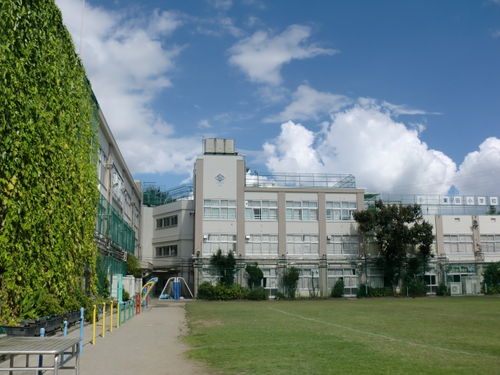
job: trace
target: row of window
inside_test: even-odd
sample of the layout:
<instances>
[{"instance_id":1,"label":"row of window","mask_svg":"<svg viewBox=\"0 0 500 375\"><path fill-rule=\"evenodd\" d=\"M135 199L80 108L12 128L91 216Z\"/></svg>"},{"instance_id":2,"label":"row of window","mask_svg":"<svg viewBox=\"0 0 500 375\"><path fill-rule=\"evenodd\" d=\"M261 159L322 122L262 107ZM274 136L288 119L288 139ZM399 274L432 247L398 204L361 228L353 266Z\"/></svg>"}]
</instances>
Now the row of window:
<instances>
[{"instance_id":1,"label":"row of window","mask_svg":"<svg viewBox=\"0 0 500 375\"><path fill-rule=\"evenodd\" d=\"M289 255L315 255L319 254L319 239L318 235L306 234L289 234L286 238L286 250ZM278 255L278 235L274 234L260 234L246 236L245 247L245 251L246 255ZM358 237L347 235L338 235L334 236L329 236L329 240L327 246L327 254L333 255L352 254L357 254L359 249L358 244ZM223 252L236 250L236 236L227 234L210 234L205 236L203 244L203 254L213 254L220 248Z\"/></svg>"},{"instance_id":2,"label":"row of window","mask_svg":"<svg viewBox=\"0 0 500 375\"><path fill-rule=\"evenodd\" d=\"M225 200L209 199L204 201L204 213L203 215L205 220L236 220L236 200ZM249 200L245 202L245 220L261 220L274 221L278 220L278 212L277 201L255 200ZM286 220L291 221L318 221L318 203L315 201L286 201ZM332 221L353 220L352 215L356 208L356 202L332 202L328 201L326 204L326 221Z\"/></svg>"},{"instance_id":3,"label":"row of window","mask_svg":"<svg viewBox=\"0 0 500 375\"><path fill-rule=\"evenodd\" d=\"M319 239L318 235L308 234L290 234L286 236L286 250L289 255L310 255L319 254ZM246 255L278 255L278 235L274 234L255 234L246 237L245 246ZM359 244L357 236L349 235L332 235L328 237L326 248L328 255L355 255L359 253ZM209 234L204 237L203 246L203 254L214 254L219 248L224 252L232 251L235 252L237 239L235 234ZM473 250L473 240L471 235L444 235L444 247L445 253L471 253ZM481 244L483 252L500 252L500 235L481 235ZM177 256L177 245L164 246L156 247L156 256Z\"/></svg>"},{"instance_id":4,"label":"row of window","mask_svg":"<svg viewBox=\"0 0 500 375\"><path fill-rule=\"evenodd\" d=\"M484 252L496 252L500 253L500 235L481 235L480 238L482 250Z\"/></svg>"},{"instance_id":5,"label":"row of window","mask_svg":"<svg viewBox=\"0 0 500 375\"><path fill-rule=\"evenodd\" d=\"M177 215L173 215L173 216L164 217L156 220L156 228L165 228L176 227L178 224L178 217Z\"/></svg>"},{"instance_id":6,"label":"row of window","mask_svg":"<svg viewBox=\"0 0 500 375\"><path fill-rule=\"evenodd\" d=\"M164 246L156 247L156 256L159 257L163 257L176 256L178 255L177 246L178 245L167 245L169 246Z\"/></svg>"}]
</instances>

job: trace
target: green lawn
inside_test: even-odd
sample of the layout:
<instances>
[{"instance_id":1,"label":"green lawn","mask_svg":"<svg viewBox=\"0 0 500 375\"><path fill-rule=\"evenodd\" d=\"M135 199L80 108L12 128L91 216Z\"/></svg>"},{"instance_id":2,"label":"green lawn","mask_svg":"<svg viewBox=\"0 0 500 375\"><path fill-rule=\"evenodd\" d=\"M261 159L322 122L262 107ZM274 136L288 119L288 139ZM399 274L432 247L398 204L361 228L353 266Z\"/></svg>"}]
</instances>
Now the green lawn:
<instances>
[{"instance_id":1,"label":"green lawn","mask_svg":"<svg viewBox=\"0 0 500 375\"><path fill-rule=\"evenodd\" d=\"M190 358L203 362L217 374L287 374L471 374L500 374L500 297L461 297L457 298L385 299L298 301L232 302L205 302L199 301L186 304L190 333L184 340L192 347L188 354Z\"/></svg>"}]
</instances>

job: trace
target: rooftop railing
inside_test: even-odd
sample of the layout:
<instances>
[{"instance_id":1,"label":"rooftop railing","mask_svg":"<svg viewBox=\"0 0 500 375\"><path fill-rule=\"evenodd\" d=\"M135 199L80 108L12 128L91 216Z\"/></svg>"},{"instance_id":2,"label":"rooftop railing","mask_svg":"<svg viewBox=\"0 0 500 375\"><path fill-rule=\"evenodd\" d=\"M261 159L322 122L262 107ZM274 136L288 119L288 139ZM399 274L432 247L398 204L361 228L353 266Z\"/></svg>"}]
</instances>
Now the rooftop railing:
<instances>
[{"instance_id":1,"label":"rooftop railing","mask_svg":"<svg viewBox=\"0 0 500 375\"><path fill-rule=\"evenodd\" d=\"M356 185L355 176L348 174L330 174L308 173L260 173L256 171L255 172L247 174L245 184L248 187L282 187L305 188L317 188L340 189L355 189Z\"/></svg>"}]
</instances>

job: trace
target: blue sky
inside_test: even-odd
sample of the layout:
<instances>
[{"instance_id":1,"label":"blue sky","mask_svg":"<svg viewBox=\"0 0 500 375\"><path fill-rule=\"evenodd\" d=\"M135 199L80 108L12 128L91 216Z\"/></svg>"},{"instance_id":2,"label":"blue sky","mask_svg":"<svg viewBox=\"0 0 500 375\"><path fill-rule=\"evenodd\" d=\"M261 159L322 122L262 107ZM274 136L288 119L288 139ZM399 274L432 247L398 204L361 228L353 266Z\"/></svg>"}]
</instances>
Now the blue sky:
<instances>
[{"instance_id":1,"label":"blue sky","mask_svg":"<svg viewBox=\"0 0 500 375\"><path fill-rule=\"evenodd\" d=\"M190 181L194 159L202 152L202 137L234 138L238 152L245 155L251 171L346 173L356 175L358 186L373 192L446 194L453 185L459 194L500 195L500 0L386 1L210 0L167 1L86 0L84 8L82 0L57 0L105 116L133 175L144 182L155 182L168 188Z\"/></svg>"}]
</instances>

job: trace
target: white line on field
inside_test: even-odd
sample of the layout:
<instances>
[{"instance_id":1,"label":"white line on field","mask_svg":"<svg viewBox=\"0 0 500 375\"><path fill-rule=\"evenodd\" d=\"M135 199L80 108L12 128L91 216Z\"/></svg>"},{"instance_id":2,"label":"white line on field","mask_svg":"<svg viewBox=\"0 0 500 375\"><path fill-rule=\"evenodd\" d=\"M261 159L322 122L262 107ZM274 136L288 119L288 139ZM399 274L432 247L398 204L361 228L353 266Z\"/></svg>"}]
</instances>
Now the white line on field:
<instances>
[{"instance_id":1,"label":"white line on field","mask_svg":"<svg viewBox=\"0 0 500 375\"><path fill-rule=\"evenodd\" d=\"M363 334L369 335L386 339L392 341L399 341L405 343L409 345L418 346L426 348L435 349L454 353L467 355L493 358L497 359L500 358L499 356L495 356L482 354L472 353L464 351L459 351L445 348L437 346L428 345L416 343L399 339L385 335L375 333L361 330L337 324L306 317L281 310L272 308L268 308L271 310L301 319L310 321L339 328L352 331Z\"/></svg>"}]
</instances>

